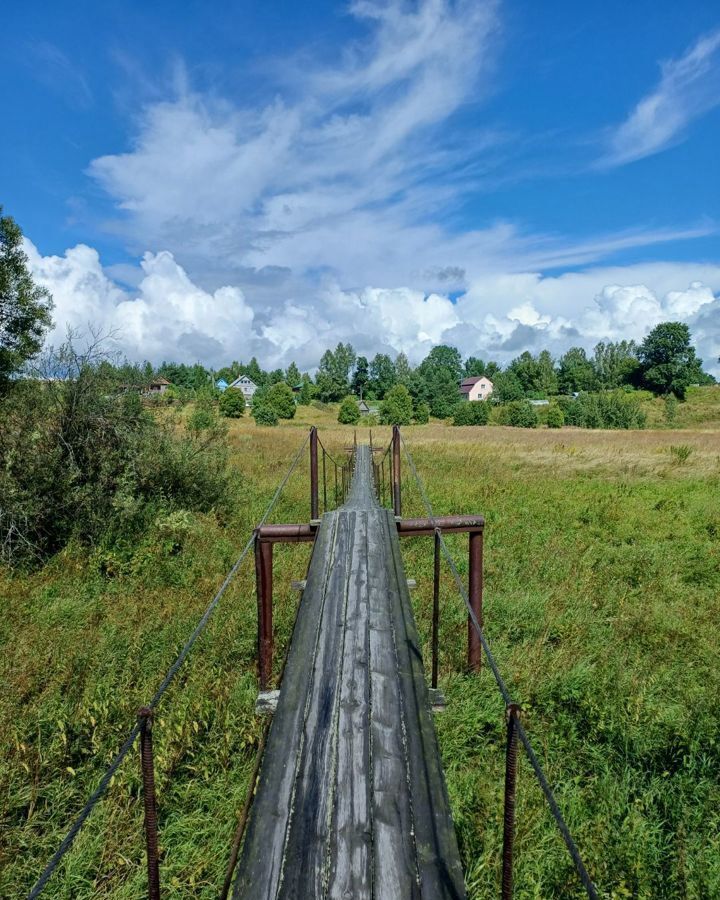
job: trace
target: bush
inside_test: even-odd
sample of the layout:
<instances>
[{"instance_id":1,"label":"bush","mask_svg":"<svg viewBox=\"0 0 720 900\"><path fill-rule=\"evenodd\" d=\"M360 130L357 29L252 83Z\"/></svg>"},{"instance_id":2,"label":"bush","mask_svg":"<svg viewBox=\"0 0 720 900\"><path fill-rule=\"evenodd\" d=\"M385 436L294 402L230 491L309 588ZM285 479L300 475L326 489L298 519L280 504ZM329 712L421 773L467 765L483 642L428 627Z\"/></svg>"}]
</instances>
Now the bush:
<instances>
[{"instance_id":1,"label":"bush","mask_svg":"<svg viewBox=\"0 0 720 900\"><path fill-rule=\"evenodd\" d=\"M209 427L179 436L172 424L162 425L145 409L137 391L129 390L85 355L77 354L70 343L53 355L67 378L55 382L26 381L16 384L0 404L0 459L0 559L11 565L40 562L64 548L73 539L83 544L108 547L135 543L157 517L177 510L208 511L227 501L230 483L225 452L218 438L219 430Z\"/></svg>"},{"instance_id":2,"label":"bush","mask_svg":"<svg viewBox=\"0 0 720 900\"><path fill-rule=\"evenodd\" d=\"M414 420L416 424L426 424L429 422L430 414L430 407L425 401L421 401L415 405L414 416Z\"/></svg>"},{"instance_id":3,"label":"bush","mask_svg":"<svg viewBox=\"0 0 720 900\"><path fill-rule=\"evenodd\" d=\"M278 423L278 416L275 410L270 406L262 402L253 402L252 415L255 421L256 425L269 426L276 426Z\"/></svg>"},{"instance_id":4,"label":"bush","mask_svg":"<svg viewBox=\"0 0 720 900\"><path fill-rule=\"evenodd\" d=\"M412 399L406 387L401 384L396 384L387 393L385 399L381 405L380 416L380 423L386 425L410 425L413 415L413 410Z\"/></svg>"},{"instance_id":5,"label":"bush","mask_svg":"<svg viewBox=\"0 0 720 900\"><path fill-rule=\"evenodd\" d=\"M562 410L558 404L551 404L548 408L546 418L548 428L554 429L561 428L564 424L564 415Z\"/></svg>"},{"instance_id":6,"label":"bush","mask_svg":"<svg viewBox=\"0 0 720 900\"><path fill-rule=\"evenodd\" d=\"M483 401L466 401L458 405L456 409L452 424L456 426L475 425L486 425L489 418L489 406L487 402Z\"/></svg>"},{"instance_id":7,"label":"bush","mask_svg":"<svg viewBox=\"0 0 720 900\"><path fill-rule=\"evenodd\" d=\"M211 429L216 423L216 414L212 404L206 401L198 401L187 419L187 427L189 431L196 434Z\"/></svg>"},{"instance_id":8,"label":"bush","mask_svg":"<svg viewBox=\"0 0 720 900\"><path fill-rule=\"evenodd\" d=\"M639 392L630 392L620 389L611 391L579 394L577 398L563 397L558 398L558 403L564 414L566 424L584 428L627 429L644 428L646 419L641 407Z\"/></svg>"},{"instance_id":9,"label":"bush","mask_svg":"<svg viewBox=\"0 0 720 900\"><path fill-rule=\"evenodd\" d=\"M227 388L220 398L219 405L219 410L221 415L228 418L241 418L244 414L246 403L242 391L234 388Z\"/></svg>"},{"instance_id":10,"label":"bush","mask_svg":"<svg viewBox=\"0 0 720 900\"><path fill-rule=\"evenodd\" d=\"M357 424L361 416L357 401L353 396L349 395L345 397L340 405L337 419L340 424Z\"/></svg>"},{"instance_id":11,"label":"bush","mask_svg":"<svg viewBox=\"0 0 720 900\"><path fill-rule=\"evenodd\" d=\"M261 399L261 403L272 408L278 418L285 419L290 419L294 418L296 411L296 407L295 398L291 388L285 382L279 382L268 387Z\"/></svg>"},{"instance_id":12,"label":"bush","mask_svg":"<svg viewBox=\"0 0 720 900\"><path fill-rule=\"evenodd\" d=\"M538 417L536 409L528 400L518 400L506 403L502 406L499 412L498 417L499 424L508 425L514 427L536 428L538 424Z\"/></svg>"}]
</instances>

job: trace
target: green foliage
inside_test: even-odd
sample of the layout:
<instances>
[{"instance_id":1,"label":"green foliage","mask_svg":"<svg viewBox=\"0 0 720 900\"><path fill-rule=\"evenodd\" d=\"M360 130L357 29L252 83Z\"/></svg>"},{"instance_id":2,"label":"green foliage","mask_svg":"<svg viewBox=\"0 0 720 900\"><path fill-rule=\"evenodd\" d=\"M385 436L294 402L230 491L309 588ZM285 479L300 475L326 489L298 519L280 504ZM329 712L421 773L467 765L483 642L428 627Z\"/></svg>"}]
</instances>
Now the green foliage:
<instances>
[{"instance_id":1,"label":"green foliage","mask_svg":"<svg viewBox=\"0 0 720 900\"><path fill-rule=\"evenodd\" d=\"M206 389L214 383L213 375L204 366L197 364L190 366L183 364L171 362L163 362L158 370L158 375L167 379L174 386L192 391Z\"/></svg>"},{"instance_id":2,"label":"green foliage","mask_svg":"<svg viewBox=\"0 0 720 900\"><path fill-rule=\"evenodd\" d=\"M252 415L257 425L268 426L276 426L278 423L278 417L277 413L273 407L267 404L254 402L252 408Z\"/></svg>"},{"instance_id":3,"label":"green foliage","mask_svg":"<svg viewBox=\"0 0 720 900\"><path fill-rule=\"evenodd\" d=\"M217 415L213 404L207 400L204 399L197 402L187 418L187 428L190 432L195 434L212 429L217 423Z\"/></svg>"},{"instance_id":4,"label":"green foliage","mask_svg":"<svg viewBox=\"0 0 720 900\"><path fill-rule=\"evenodd\" d=\"M553 403L547 408L546 421L548 428L555 429L561 428L564 424L564 415L561 407L557 403Z\"/></svg>"},{"instance_id":5,"label":"green foliage","mask_svg":"<svg viewBox=\"0 0 720 900\"><path fill-rule=\"evenodd\" d=\"M413 371L409 363L407 356L403 353L399 353L394 364L396 383L404 384L407 388L409 386Z\"/></svg>"},{"instance_id":6,"label":"green foliage","mask_svg":"<svg viewBox=\"0 0 720 900\"><path fill-rule=\"evenodd\" d=\"M290 386L283 382L275 382L261 392L261 396L260 403L271 408L279 419L293 419L296 413L296 405L294 395Z\"/></svg>"},{"instance_id":7,"label":"green foliage","mask_svg":"<svg viewBox=\"0 0 720 900\"><path fill-rule=\"evenodd\" d=\"M228 418L239 418L243 416L246 404L244 395L239 389L227 388L221 396L219 403L219 410L221 415Z\"/></svg>"},{"instance_id":8,"label":"green foliage","mask_svg":"<svg viewBox=\"0 0 720 900\"><path fill-rule=\"evenodd\" d=\"M521 385L523 396L530 396L537 399L542 399L552 394L556 394L558 389L558 381L552 357L548 351L544 350L536 358L528 351L523 352L518 358L514 359L508 367L508 373L513 373Z\"/></svg>"},{"instance_id":9,"label":"green foliage","mask_svg":"<svg viewBox=\"0 0 720 900\"><path fill-rule=\"evenodd\" d=\"M624 341L617 342L599 342L594 349L593 362L598 387L603 390L610 390L618 388L625 384L634 384L637 379L637 371L639 366L637 346L634 341Z\"/></svg>"},{"instance_id":10,"label":"green foliage","mask_svg":"<svg viewBox=\"0 0 720 900\"><path fill-rule=\"evenodd\" d=\"M486 425L489 418L489 403L484 401L463 401L456 406L452 425L456 426L475 425Z\"/></svg>"},{"instance_id":11,"label":"green foliage","mask_svg":"<svg viewBox=\"0 0 720 900\"><path fill-rule=\"evenodd\" d=\"M656 394L665 394L672 393L680 399L684 399L687 388L692 384L698 383L702 374L702 361L697 358L695 350L690 341L690 331L686 324L679 322L668 322L657 325L643 341L638 354L640 363L639 374L641 383Z\"/></svg>"},{"instance_id":12,"label":"green foliage","mask_svg":"<svg viewBox=\"0 0 720 900\"><path fill-rule=\"evenodd\" d=\"M351 386L353 393L357 396L366 397L368 385L370 381L369 364L366 357L360 356L357 360Z\"/></svg>"},{"instance_id":13,"label":"green foliage","mask_svg":"<svg viewBox=\"0 0 720 900\"><path fill-rule=\"evenodd\" d=\"M102 370L94 353L78 354L70 342L52 356L53 362L67 374L64 380L44 384L27 380L0 401L0 459L4 460L0 478L0 559L11 565L43 561L75 540L84 544L114 546L117 542L136 540L159 514L179 509L208 510L221 503L229 488L225 456L218 439L220 432L212 423L181 438L170 423L164 428L143 406L138 392L124 387L117 376Z\"/></svg>"},{"instance_id":14,"label":"green foliage","mask_svg":"<svg viewBox=\"0 0 720 900\"><path fill-rule=\"evenodd\" d=\"M586 428L625 429L644 428L646 419L641 407L641 402L636 392L631 392L620 390L580 394L577 398L559 397L557 401L563 412L566 424Z\"/></svg>"},{"instance_id":15,"label":"green foliage","mask_svg":"<svg viewBox=\"0 0 720 900\"><path fill-rule=\"evenodd\" d=\"M340 406L337 419L340 424L357 424L361 417L360 412L356 398L352 395L348 395L343 400Z\"/></svg>"},{"instance_id":16,"label":"green foliage","mask_svg":"<svg viewBox=\"0 0 720 900\"><path fill-rule=\"evenodd\" d=\"M536 428L538 425L538 416L536 408L527 400L515 400L503 405L500 410L498 420L500 424L524 428Z\"/></svg>"},{"instance_id":17,"label":"green foliage","mask_svg":"<svg viewBox=\"0 0 720 900\"><path fill-rule=\"evenodd\" d=\"M591 391L595 388L597 379L595 369L591 361L587 358L586 351L579 347L572 347L559 359L558 376L558 388L561 393L569 394L584 391Z\"/></svg>"},{"instance_id":18,"label":"green foliage","mask_svg":"<svg viewBox=\"0 0 720 900\"><path fill-rule=\"evenodd\" d=\"M475 356L471 356L465 361L463 375L466 378L471 377L477 377L485 375L485 364L483 360Z\"/></svg>"},{"instance_id":19,"label":"green foliage","mask_svg":"<svg viewBox=\"0 0 720 900\"><path fill-rule=\"evenodd\" d=\"M349 373L355 363L356 355L351 345L339 343L334 351L327 350L322 356L319 367L316 382L319 399L324 402L335 402L339 401L348 394L350 386L349 379Z\"/></svg>"},{"instance_id":20,"label":"green foliage","mask_svg":"<svg viewBox=\"0 0 720 900\"><path fill-rule=\"evenodd\" d=\"M693 452L693 447L686 444L680 445L671 445L669 448L669 452L673 460L676 465L684 465L689 459Z\"/></svg>"},{"instance_id":21,"label":"green foliage","mask_svg":"<svg viewBox=\"0 0 720 900\"><path fill-rule=\"evenodd\" d=\"M497 372L493 381L493 390L492 397L494 401L505 403L517 400L523 399L524 395L524 390L519 378L514 371Z\"/></svg>"},{"instance_id":22,"label":"green foliage","mask_svg":"<svg viewBox=\"0 0 720 900\"><path fill-rule=\"evenodd\" d=\"M376 399L382 400L393 386L396 382L397 378L396 366L387 354L378 353L373 358L370 364L369 373L369 396L371 395Z\"/></svg>"},{"instance_id":23,"label":"green foliage","mask_svg":"<svg viewBox=\"0 0 720 900\"><path fill-rule=\"evenodd\" d=\"M2 206L0 206L0 392L8 388L10 378L22 368L24 364L39 352L45 334L51 323L52 298L47 290L35 284L29 271L27 257L22 248L22 231L10 216L2 216Z\"/></svg>"},{"instance_id":24,"label":"green foliage","mask_svg":"<svg viewBox=\"0 0 720 900\"><path fill-rule=\"evenodd\" d=\"M665 397L664 404L664 410L665 420L668 425L673 425L677 417L678 401L674 394L669 394Z\"/></svg>"},{"instance_id":25,"label":"green foliage","mask_svg":"<svg viewBox=\"0 0 720 900\"><path fill-rule=\"evenodd\" d=\"M430 406L424 401L419 401L414 408L414 422L417 424L428 424L430 417Z\"/></svg>"},{"instance_id":26,"label":"green foliage","mask_svg":"<svg viewBox=\"0 0 720 900\"><path fill-rule=\"evenodd\" d=\"M404 385L396 385L391 388L381 406L380 411L380 422L385 425L410 425L413 415L413 406L412 399L407 389Z\"/></svg>"}]
</instances>

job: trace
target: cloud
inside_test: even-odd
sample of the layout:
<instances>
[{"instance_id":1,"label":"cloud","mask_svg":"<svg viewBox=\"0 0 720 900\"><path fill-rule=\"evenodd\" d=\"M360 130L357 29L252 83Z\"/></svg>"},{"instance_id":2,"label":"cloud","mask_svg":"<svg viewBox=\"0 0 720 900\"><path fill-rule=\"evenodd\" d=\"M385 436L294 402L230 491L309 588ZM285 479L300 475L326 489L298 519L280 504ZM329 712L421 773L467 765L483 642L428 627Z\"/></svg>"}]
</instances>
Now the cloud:
<instances>
[{"instance_id":1,"label":"cloud","mask_svg":"<svg viewBox=\"0 0 720 900\"><path fill-rule=\"evenodd\" d=\"M54 294L55 341L63 335L67 325L84 328L91 324L116 332L116 346L132 359L199 361L215 367L256 354L266 367L286 366L293 358L303 369L315 368L324 349L349 340L360 354L404 352L416 364L438 343L453 343L466 355L478 355L505 363L523 350L547 348L557 355L572 345L593 346L598 340L641 339L657 322L681 319L689 324L699 351L711 370L720 373L716 363L720 350L720 265L669 263L607 268L598 267L553 277L532 273L490 273L475 279L455 302L441 292L427 293L410 287L345 289L329 278L313 298L288 299L273 308L255 302L238 287L229 284L210 292L198 286L169 252L146 253L135 273L123 271L126 289L121 289L102 266L97 251L80 244L60 256L42 257L30 241L25 241L33 276Z\"/></svg>"},{"instance_id":2,"label":"cloud","mask_svg":"<svg viewBox=\"0 0 720 900\"><path fill-rule=\"evenodd\" d=\"M72 108L84 110L90 108L93 103L93 95L89 85L81 69L73 62L55 45L46 41L34 41L27 45L28 55L27 64L36 80L63 98Z\"/></svg>"},{"instance_id":3,"label":"cloud","mask_svg":"<svg viewBox=\"0 0 720 900\"><path fill-rule=\"evenodd\" d=\"M607 153L601 164L605 166L618 166L654 154L681 140L684 132L691 122L720 103L720 29L701 37L681 58L664 62L661 66L661 79L655 90L640 101L625 121L619 125L611 136Z\"/></svg>"}]
</instances>

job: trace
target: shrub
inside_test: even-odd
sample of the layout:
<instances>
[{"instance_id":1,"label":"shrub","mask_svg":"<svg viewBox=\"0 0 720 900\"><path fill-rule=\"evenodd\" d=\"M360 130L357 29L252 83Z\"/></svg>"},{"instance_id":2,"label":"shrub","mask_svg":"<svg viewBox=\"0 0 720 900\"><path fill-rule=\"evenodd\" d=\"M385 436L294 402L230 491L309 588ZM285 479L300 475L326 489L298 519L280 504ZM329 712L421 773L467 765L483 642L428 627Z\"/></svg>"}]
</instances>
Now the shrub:
<instances>
[{"instance_id":1,"label":"shrub","mask_svg":"<svg viewBox=\"0 0 720 900\"><path fill-rule=\"evenodd\" d=\"M564 414L566 424L587 428L626 429L643 428L646 420L638 395L641 392L628 392L622 389L595 393L581 393L577 398L563 397L558 398L558 403Z\"/></svg>"},{"instance_id":2,"label":"shrub","mask_svg":"<svg viewBox=\"0 0 720 900\"><path fill-rule=\"evenodd\" d=\"M290 419L294 418L296 411L296 407L295 398L291 388L285 382L279 382L268 387L262 399L262 404L269 406L275 411L277 417L283 419Z\"/></svg>"},{"instance_id":3,"label":"shrub","mask_svg":"<svg viewBox=\"0 0 720 900\"><path fill-rule=\"evenodd\" d=\"M252 415L255 421L256 425L271 426L276 426L278 423L278 416L274 408L262 402L253 402Z\"/></svg>"},{"instance_id":4,"label":"shrub","mask_svg":"<svg viewBox=\"0 0 720 900\"><path fill-rule=\"evenodd\" d=\"M426 401L421 401L415 405L414 416L414 420L416 424L426 424L429 422L430 414L430 408Z\"/></svg>"},{"instance_id":5,"label":"shrub","mask_svg":"<svg viewBox=\"0 0 720 900\"><path fill-rule=\"evenodd\" d=\"M380 415L380 420L382 424L389 425L409 425L412 419L413 413L412 399L406 387L401 384L395 384L388 392L381 406Z\"/></svg>"},{"instance_id":6,"label":"shrub","mask_svg":"<svg viewBox=\"0 0 720 900\"><path fill-rule=\"evenodd\" d=\"M216 417L215 410L209 402L205 401L198 401L187 419L187 427L189 431L196 434L200 432L210 429L216 424Z\"/></svg>"},{"instance_id":7,"label":"shrub","mask_svg":"<svg viewBox=\"0 0 720 900\"><path fill-rule=\"evenodd\" d=\"M224 449L217 438L220 430L209 427L180 436L170 423L163 425L144 408L138 392L127 389L92 360L67 345L54 355L67 378L54 382L24 381L3 398L0 410L0 457L5 461L0 472L0 558L11 565L42 561L62 549L73 539L83 544L109 547L134 543L156 518L179 509L208 511L223 503L229 495L230 482Z\"/></svg>"},{"instance_id":8,"label":"shrub","mask_svg":"<svg viewBox=\"0 0 720 900\"><path fill-rule=\"evenodd\" d=\"M220 398L219 405L219 410L221 415L228 418L238 418L243 416L245 409L245 398L241 390L233 388L227 388Z\"/></svg>"},{"instance_id":9,"label":"shrub","mask_svg":"<svg viewBox=\"0 0 720 900\"><path fill-rule=\"evenodd\" d=\"M456 408L452 424L456 426L471 425L486 425L489 417L489 405L484 401L473 401L469 402L462 402Z\"/></svg>"},{"instance_id":10,"label":"shrub","mask_svg":"<svg viewBox=\"0 0 720 900\"><path fill-rule=\"evenodd\" d=\"M546 419L548 428L556 429L557 428L561 428L564 424L564 415L560 406L556 404L551 404L548 409Z\"/></svg>"},{"instance_id":11,"label":"shrub","mask_svg":"<svg viewBox=\"0 0 720 900\"><path fill-rule=\"evenodd\" d=\"M357 424L361 416L357 401L351 394L345 397L340 405L337 419L340 424Z\"/></svg>"},{"instance_id":12,"label":"shrub","mask_svg":"<svg viewBox=\"0 0 720 900\"><path fill-rule=\"evenodd\" d=\"M517 400L504 404L500 411L498 418L500 424L516 427L535 428L538 424L538 416L535 408L528 400Z\"/></svg>"}]
</instances>

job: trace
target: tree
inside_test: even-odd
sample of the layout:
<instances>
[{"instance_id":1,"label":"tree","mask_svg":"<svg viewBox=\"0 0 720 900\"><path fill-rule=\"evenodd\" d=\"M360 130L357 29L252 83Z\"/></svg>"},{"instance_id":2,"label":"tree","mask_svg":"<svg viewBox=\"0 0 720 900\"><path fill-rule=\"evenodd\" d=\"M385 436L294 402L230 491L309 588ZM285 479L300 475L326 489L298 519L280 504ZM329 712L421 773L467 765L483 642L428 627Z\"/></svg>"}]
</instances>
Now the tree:
<instances>
[{"instance_id":1,"label":"tree","mask_svg":"<svg viewBox=\"0 0 720 900\"><path fill-rule=\"evenodd\" d=\"M523 387L517 375L512 371L508 371L502 372L498 372L493 383L493 399L504 403L522 399L524 395Z\"/></svg>"},{"instance_id":2,"label":"tree","mask_svg":"<svg viewBox=\"0 0 720 900\"><path fill-rule=\"evenodd\" d=\"M0 390L7 387L11 376L40 351L44 337L51 323L52 298L46 289L35 284L28 268L28 259L22 248L22 231L11 217L1 215L3 209L0 205Z\"/></svg>"},{"instance_id":3,"label":"tree","mask_svg":"<svg viewBox=\"0 0 720 900\"><path fill-rule=\"evenodd\" d=\"M320 362L316 383L320 400L324 402L337 402L349 393L349 373L356 360L355 353L351 345L339 343L334 351L327 350L323 355Z\"/></svg>"},{"instance_id":4,"label":"tree","mask_svg":"<svg viewBox=\"0 0 720 900\"><path fill-rule=\"evenodd\" d=\"M485 364L483 360L474 356L470 356L465 362L464 367L464 377L479 377L485 375Z\"/></svg>"},{"instance_id":5,"label":"tree","mask_svg":"<svg viewBox=\"0 0 720 900\"><path fill-rule=\"evenodd\" d=\"M412 399L407 389L404 385L395 385L388 392L384 401L381 406L380 417L381 424L392 425L409 425L413 416L413 406Z\"/></svg>"},{"instance_id":6,"label":"tree","mask_svg":"<svg viewBox=\"0 0 720 900\"><path fill-rule=\"evenodd\" d=\"M416 397L428 401L432 415L442 418L452 415L460 399L459 384L463 370L461 357L458 349L445 345L438 345L432 349L417 370L417 375L421 383L415 387Z\"/></svg>"},{"instance_id":7,"label":"tree","mask_svg":"<svg viewBox=\"0 0 720 900\"><path fill-rule=\"evenodd\" d=\"M492 361L486 364L485 369L484 375L488 378L492 380L500 371L500 367L498 363Z\"/></svg>"},{"instance_id":8,"label":"tree","mask_svg":"<svg viewBox=\"0 0 720 900\"><path fill-rule=\"evenodd\" d=\"M360 412L356 398L352 395L348 395L343 400L340 406L338 414L338 422L342 424L357 424L360 418Z\"/></svg>"},{"instance_id":9,"label":"tree","mask_svg":"<svg viewBox=\"0 0 720 900\"><path fill-rule=\"evenodd\" d=\"M293 360L287 370L284 380L293 388L297 387L301 384L302 376L298 367Z\"/></svg>"},{"instance_id":10,"label":"tree","mask_svg":"<svg viewBox=\"0 0 720 900\"><path fill-rule=\"evenodd\" d=\"M296 407L295 398L291 388L285 382L278 382L270 385L263 393L261 397L261 405L266 405L273 409L277 416L282 419L290 419L294 418L296 411Z\"/></svg>"},{"instance_id":11,"label":"tree","mask_svg":"<svg viewBox=\"0 0 720 900\"><path fill-rule=\"evenodd\" d=\"M591 361L587 358L586 351L580 347L572 347L559 359L558 382L558 388L561 393L571 393L594 390L596 382L596 376L595 369Z\"/></svg>"},{"instance_id":12,"label":"tree","mask_svg":"<svg viewBox=\"0 0 720 900\"><path fill-rule=\"evenodd\" d=\"M521 385L525 396L545 397L549 394L557 393L557 378L552 357L548 350L543 350L536 359L529 351L525 351L510 363L508 370L516 375Z\"/></svg>"},{"instance_id":13,"label":"tree","mask_svg":"<svg viewBox=\"0 0 720 900\"><path fill-rule=\"evenodd\" d=\"M244 374L254 382L258 386L262 386L266 384L268 379L266 373L261 368L256 357L253 356L248 365L244 367Z\"/></svg>"},{"instance_id":14,"label":"tree","mask_svg":"<svg viewBox=\"0 0 720 900\"><path fill-rule=\"evenodd\" d=\"M699 381L702 373L702 361L697 357L695 349L691 344L689 327L685 324L680 322L668 322L657 325L648 335L640 346L638 355L640 365L639 372L641 383L655 394L666 394L673 393L679 400L683 400L688 386Z\"/></svg>"},{"instance_id":15,"label":"tree","mask_svg":"<svg viewBox=\"0 0 720 900\"><path fill-rule=\"evenodd\" d=\"M370 379L369 372L369 364L366 357L360 356L357 360L356 366L351 385L353 393L361 397L365 396Z\"/></svg>"},{"instance_id":16,"label":"tree","mask_svg":"<svg viewBox=\"0 0 720 900\"><path fill-rule=\"evenodd\" d=\"M383 399L387 393L397 381L396 367L388 355L378 353L371 362L369 371L370 381L369 387L372 394L376 399Z\"/></svg>"},{"instance_id":17,"label":"tree","mask_svg":"<svg viewBox=\"0 0 720 900\"><path fill-rule=\"evenodd\" d=\"M405 354L401 352L397 356L394 365L396 382L408 386L412 377L413 371Z\"/></svg>"},{"instance_id":18,"label":"tree","mask_svg":"<svg viewBox=\"0 0 720 900\"><path fill-rule=\"evenodd\" d=\"M222 394L219 401L219 409L221 416L229 418L239 418L243 416L245 409L245 398L241 390L233 388L228 388Z\"/></svg>"},{"instance_id":19,"label":"tree","mask_svg":"<svg viewBox=\"0 0 720 900\"><path fill-rule=\"evenodd\" d=\"M637 356L638 348L634 341L624 341L617 342L600 342L595 346L592 363L595 370L598 388L605 390L610 390L620 387L625 384L632 384L636 378L639 362Z\"/></svg>"},{"instance_id":20,"label":"tree","mask_svg":"<svg viewBox=\"0 0 720 900\"><path fill-rule=\"evenodd\" d=\"M298 405L308 406L313 398L315 392L315 388L308 373L303 373L301 379L301 389L297 397L297 401Z\"/></svg>"},{"instance_id":21,"label":"tree","mask_svg":"<svg viewBox=\"0 0 720 900\"><path fill-rule=\"evenodd\" d=\"M414 413L414 422L417 424L426 424L429 422L430 414L430 408L428 403L424 401L421 401L415 404Z\"/></svg>"}]
</instances>

